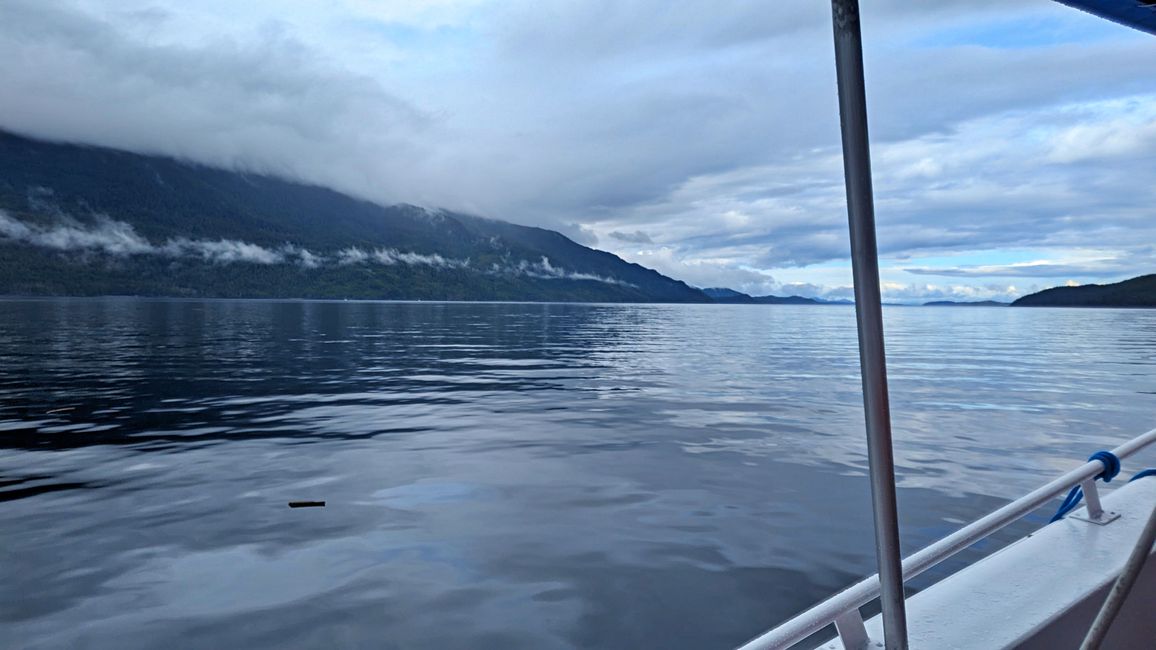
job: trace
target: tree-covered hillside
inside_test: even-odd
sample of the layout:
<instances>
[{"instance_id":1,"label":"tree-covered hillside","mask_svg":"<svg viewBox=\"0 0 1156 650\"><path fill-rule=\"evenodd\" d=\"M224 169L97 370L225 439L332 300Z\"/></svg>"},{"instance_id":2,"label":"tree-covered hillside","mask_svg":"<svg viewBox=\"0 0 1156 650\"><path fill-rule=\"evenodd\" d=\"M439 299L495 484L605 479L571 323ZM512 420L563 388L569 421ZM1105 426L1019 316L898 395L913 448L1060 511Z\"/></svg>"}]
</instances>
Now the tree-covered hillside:
<instances>
[{"instance_id":1,"label":"tree-covered hillside","mask_svg":"<svg viewBox=\"0 0 1156 650\"><path fill-rule=\"evenodd\" d=\"M1013 306L1068 306L1091 307L1156 307L1156 274L1150 274L1115 283L1103 285L1096 284L1068 287L1055 287L1022 297L1014 302Z\"/></svg>"},{"instance_id":2,"label":"tree-covered hillside","mask_svg":"<svg viewBox=\"0 0 1156 650\"><path fill-rule=\"evenodd\" d=\"M701 291L605 252L587 248L553 231L408 205L382 206L321 188L270 177L209 168L171 159L100 148L44 142L0 132L0 294L92 295L115 294L236 297L296 297L493 300L710 301Z\"/></svg>"}]
</instances>

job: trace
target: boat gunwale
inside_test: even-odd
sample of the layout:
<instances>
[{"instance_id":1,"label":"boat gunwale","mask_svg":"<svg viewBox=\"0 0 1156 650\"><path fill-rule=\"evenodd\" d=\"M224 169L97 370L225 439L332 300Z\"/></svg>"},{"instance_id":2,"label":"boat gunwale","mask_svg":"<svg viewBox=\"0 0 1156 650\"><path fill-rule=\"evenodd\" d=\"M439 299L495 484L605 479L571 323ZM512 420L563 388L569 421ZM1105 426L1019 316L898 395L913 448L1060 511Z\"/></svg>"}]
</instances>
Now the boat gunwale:
<instances>
[{"instance_id":1,"label":"boat gunwale","mask_svg":"<svg viewBox=\"0 0 1156 650\"><path fill-rule=\"evenodd\" d=\"M1106 469L1101 460L1091 460L1044 485L982 517L905 558L902 562L903 581L909 580L1020 519L1073 487L1093 478ZM881 587L879 575L875 574L853 585L795 616L780 625L740 646L739 650L763 650L789 648L834 622L837 617L863 606L880 595ZM1122 461L1156 442L1156 427L1116 447L1111 453Z\"/></svg>"}]
</instances>

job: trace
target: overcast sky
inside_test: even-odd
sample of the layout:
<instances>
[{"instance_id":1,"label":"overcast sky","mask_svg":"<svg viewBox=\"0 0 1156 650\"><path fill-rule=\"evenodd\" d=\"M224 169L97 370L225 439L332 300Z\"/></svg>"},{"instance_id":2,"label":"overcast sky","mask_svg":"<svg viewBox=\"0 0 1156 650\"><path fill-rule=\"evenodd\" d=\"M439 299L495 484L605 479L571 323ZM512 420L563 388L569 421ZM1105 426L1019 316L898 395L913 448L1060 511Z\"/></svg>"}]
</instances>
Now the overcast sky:
<instances>
[{"instance_id":1,"label":"overcast sky","mask_svg":"<svg viewBox=\"0 0 1156 650\"><path fill-rule=\"evenodd\" d=\"M549 228L699 286L725 286L751 292L846 297L850 280L828 2L821 1L431 0L2 0L0 24L0 127L39 137L105 145L300 178L376 200L454 209ZM885 300L1009 298L1055 284L1114 281L1156 269L1156 39L1045 0L863 0L864 37Z\"/></svg>"}]
</instances>

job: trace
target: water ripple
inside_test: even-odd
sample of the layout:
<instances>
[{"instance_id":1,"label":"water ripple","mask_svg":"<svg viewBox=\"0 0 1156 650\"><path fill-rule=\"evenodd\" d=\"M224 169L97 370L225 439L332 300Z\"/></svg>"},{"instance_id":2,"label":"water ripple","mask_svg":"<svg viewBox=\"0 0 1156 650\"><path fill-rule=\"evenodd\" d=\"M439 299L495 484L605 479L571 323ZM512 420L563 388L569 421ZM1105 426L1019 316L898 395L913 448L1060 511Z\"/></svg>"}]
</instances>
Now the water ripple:
<instances>
[{"instance_id":1,"label":"water ripple","mask_svg":"<svg viewBox=\"0 0 1156 650\"><path fill-rule=\"evenodd\" d=\"M0 646L25 648L316 647L690 648L731 646L872 570L873 556L853 310L841 307L376 303L103 299L0 301L0 565L8 568L0 593ZM893 309L886 312L904 546L909 552L1073 466L1088 454L1156 426L1156 310ZM1043 522L1035 515L928 577L962 565ZM292 500L325 500L326 508L289 509ZM1156 463L1150 454L1125 468Z\"/></svg>"}]
</instances>

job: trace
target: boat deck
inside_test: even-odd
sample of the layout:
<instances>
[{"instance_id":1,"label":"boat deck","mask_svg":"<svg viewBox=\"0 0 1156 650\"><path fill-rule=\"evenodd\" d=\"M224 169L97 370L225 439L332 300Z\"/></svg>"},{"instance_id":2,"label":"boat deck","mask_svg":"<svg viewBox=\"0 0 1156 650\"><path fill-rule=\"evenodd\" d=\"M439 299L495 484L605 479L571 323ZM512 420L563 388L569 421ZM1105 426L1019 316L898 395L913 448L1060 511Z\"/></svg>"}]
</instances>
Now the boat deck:
<instances>
[{"instance_id":1,"label":"boat deck","mask_svg":"<svg viewBox=\"0 0 1156 650\"><path fill-rule=\"evenodd\" d=\"M1107 594L1131 552L1156 501L1156 476L1127 484L1103 496L1104 508L1121 516L1104 526L1074 518L1085 511L1080 507L1063 520L1047 526L907 599L909 642L912 649L992 648L1061 649L1078 647ZM1156 562L1150 559L1106 639L1105 648L1156 648L1156 615L1152 615L1156 597ZM884 639L880 615L865 622L872 646ZM821 646L824 650L843 648L841 641L835 640Z\"/></svg>"}]
</instances>

